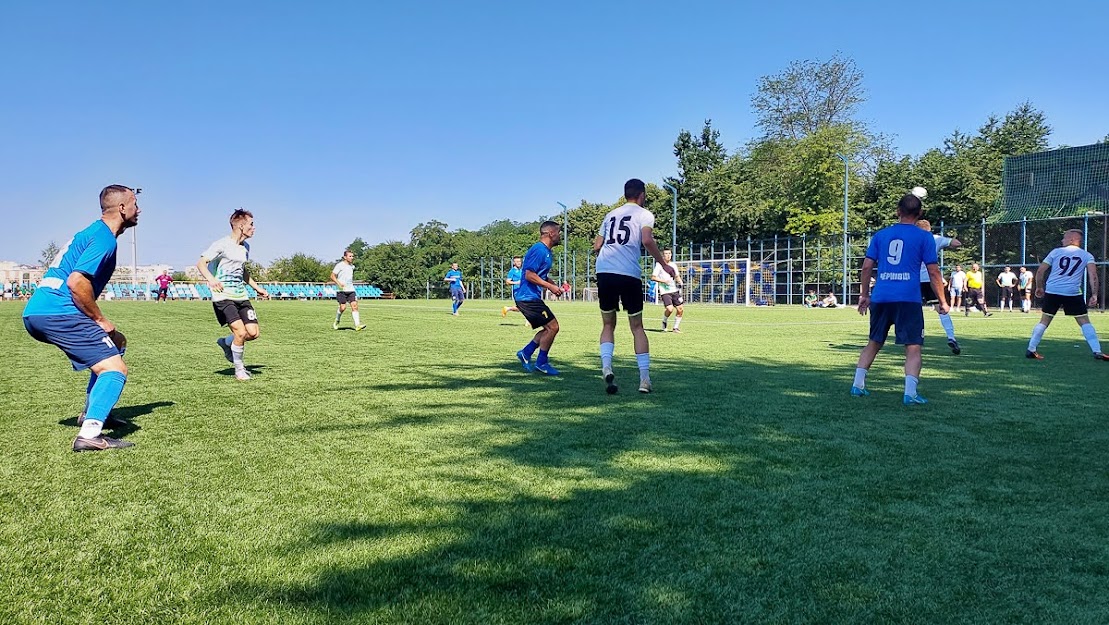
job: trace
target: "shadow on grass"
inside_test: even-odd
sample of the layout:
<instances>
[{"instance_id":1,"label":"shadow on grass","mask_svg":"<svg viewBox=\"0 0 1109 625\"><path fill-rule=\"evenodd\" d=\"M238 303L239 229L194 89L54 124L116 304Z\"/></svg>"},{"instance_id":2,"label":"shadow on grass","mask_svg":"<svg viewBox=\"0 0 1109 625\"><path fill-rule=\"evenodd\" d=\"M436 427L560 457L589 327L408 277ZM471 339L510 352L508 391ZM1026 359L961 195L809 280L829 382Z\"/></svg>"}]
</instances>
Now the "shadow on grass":
<instances>
[{"instance_id":1,"label":"shadow on grass","mask_svg":"<svg viewBox=\"0 0 1109 625\"><path fill-rule=\"evenodd\" d=\"M105 424L105 429L112 431L116 437L124 437L138 431L142 428L133 422L135 418L153 413L156 409L176 405L171 401L158 401L145 404L130 406L116 406L111 412L108 420ZM77 416L58 421L59 425L74 427L78 427Z\"/></svg>"},{"instance_id":2,"label":"shadow on grass","mask_svg":"<svg viewBox=\"0 0 1109 625\"><path fill-rule=\"evenodd\" d=\"M245 365L245 369L252 375L261 374L267 365L262 364L251 364L249 365ZM216 371L217 375L231 376L235 376L235 370L233 366Z\"/></svg>"},{"instance_id":3,"label":"shadow on grass","mask_svg":"<svg viewBox=\"0 0 1109 625\"><path fill-rule=\"evenodd\" d=\"M963 357L951 356L939 340L926 347L923 391L933 402L927 406L900 406L903 351L890 345L877 359L869 399L848 396L854 357L843 356L833 369L802 363L775 363L740 358L708 366L689 359L654 364L657 394L605 396L594 375L567 377L564 388L550 388L547 378L508 378L495 368L462 365L419 367L420 388L483 390L459 405L430 409L418 425L448 424L465 415L487 426L453 435L446 445L476 452L474 469L429 459L406 468L415 482L434 476L449 483L446 488L404 490L402 515L393 509L307 522L300 537L261 554L277 562L321 562L307 574L268 583L253 576L229 583L225 600L310 611L327 617L435 623L857 621L1064 620L1099 622L1109 615L1097 591L1109 580L1101 531L1082 519L1106 507L1088 495L1104 487L1104 475L1087 465L1096 445L1082 439L1101 417L1071 414L1089 380L1103 367L1061 338L1044 340L1042 363L1023 359L1024 338L968 339ZM397 407L381 406L380 425L404 428L417 424ZM996 397L966 411L966 389L987 386ZM499 415L490 399L514 392L514 412ZM323 435L336 430L302 426L277 435ZM339 433L374 444L373 431ZM979 384L985 362L989 364L989 384Z\"/></svg>"}]
</instances>

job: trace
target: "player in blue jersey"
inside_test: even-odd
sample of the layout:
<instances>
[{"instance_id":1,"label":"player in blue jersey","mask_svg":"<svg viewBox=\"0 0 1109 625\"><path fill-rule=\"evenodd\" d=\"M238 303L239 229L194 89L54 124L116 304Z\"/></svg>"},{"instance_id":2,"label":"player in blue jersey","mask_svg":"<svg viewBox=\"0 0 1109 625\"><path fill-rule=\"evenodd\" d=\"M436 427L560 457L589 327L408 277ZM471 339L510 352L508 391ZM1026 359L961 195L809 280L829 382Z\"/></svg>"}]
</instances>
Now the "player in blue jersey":
<instances>
[{"instance_id":1,"label":"player in blue jersey","mask_svg":"<svg viewBox=\"0 0 1109 625\"><path fill-rule=\"evenodd\" d=\"M886 341L891 326L895 327L895 342L906 347L904 405L928 403L916 392L922 366L921 351L924 334L924 323L919 275L922 264L926 267L931 287L937 298L936 311L943 316L950 311L938 266L937 246L933 236L916 225L922 211L921 200L914 195L906 194L898 204L899 223L880 230L872 237L863 262L858 310L863 315L871 313L869 341L860 354L851 391L852 396L870 395L865 385L867 372ZM878 277L871 295L870 279L876 271Z\"/></svg>"},{"instance_id":2,"label":"player in blue jersey","mask_svg":"<svg viewBox=\"0 0 1109 625\"><path fill-rule=\"evenodd\" d=\"M100 310L97 300L116 268L117 237L127 229L136 225L140 214L135 191L122 185L109 185L100 192L101 218L77 234L64 246L49 267L23 312L23 322L30 335L38 341L57 346L68 356L75 371L89 369L91 373L86 395L85 409L78 421L81 429L73 444L74 452L93 451L131 447L133 443L105 436L102 431L125 386L128 371L122 357L127 339Z\"/></svg>"},{"instance_id":3,"label":"player in blue jersey","mask_svg":"<svg viewBox=\"0 0 1109 625\"><path fill-rule=\"evenodd\" d=\"M506 276L505 283L510 285L513 299L515 299L516 292L521 284L523 278L522 263L522 257L515 255L512 259L512 267L508 272ZM519 308L514 305L502 307L502 317L505 317L509 311L514 311L519 312Z\"/></svg>"},{"instance_id":4,"label":"player in blue jersey","mask_svg":"<svg viewBox=\"0 0 1109 625\"><path fill-rule=\"evenodd\" d=\"M451 263L451 268L445 275L444 281L448 282L452 301L452 314L458 316L458 310L464 301L466 292L462 273L459 269L458 263Z\"/></svg>"},{"instance_id":5,"label":"player in blue jersey","mask_svg":"<svg viewBox=\"0 0 1109 625\"><path fill-rule=\"evenodd\" d=\"M559 371L550 365L548 358L549 351L559 330L559 324L553 313L545 303L542 297L544 288L557 297L563 294L562 288L548 280L548 275L553 263L551 249L561 242L561 228L557 222L545 221L540 226L540 240L529 248L523 259L522 268L524 279L515 291L514 298L518 309L533 328L542 328L524 348L517 352L517 356L526 371L532 371L531 356L538 348L539 352L534 369L548 375L558 375Z\"/></svg>"}]
</instances>

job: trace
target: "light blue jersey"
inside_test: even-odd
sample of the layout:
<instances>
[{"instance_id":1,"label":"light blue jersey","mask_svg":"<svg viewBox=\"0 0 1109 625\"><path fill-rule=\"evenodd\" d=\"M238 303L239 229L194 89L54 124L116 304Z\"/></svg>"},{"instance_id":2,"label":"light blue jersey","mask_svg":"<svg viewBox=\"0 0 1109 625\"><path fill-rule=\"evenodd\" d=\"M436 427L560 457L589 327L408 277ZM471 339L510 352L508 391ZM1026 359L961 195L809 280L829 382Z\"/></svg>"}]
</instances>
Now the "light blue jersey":
<instances>
[{"instance_id":1,"label":"light blue jersey","mask_svg":"<svg viewBox=\"0 0 1109 625\"><path fill-rule=\"evenodd\" d=\"M78 233L64 246L48 269L23 311L23 317L42 315L54 316L83 314L74 304L67 280L72 273L79 272L88 277L92 284L94 298L99 297L115 271L117 243L115 234L104 221L98 220Z\"/></svg>"},{"instance_id":2,"label":"light blue jersey","mask_svg":"<svg viewBox=\"0 0 1109 625\"><path fill-rule=\"evenodd\" d=\"M553 262L551 250L543 242L537 242L528 250L523 259L522 272L526 275L527 270L537 274L542 280L546 281ZM543 288L545 288L524 279L514 294L514 298L518 301L541 301Z\"/></svg>"},{"instance_id":3,"label":"light blue jersey","mask_svg":"<svg viewBox=\"0 0 1109 625\"><path fill-rule=\"evenodd\" d=\"M512 286L512 294L514 298L523 281L523 269L514 267L507 272L506 280L513 283Z\"/></svg>"},{"instance_id":4,"label":"light blue jersey","mask_svg":"<svg viewBox=\"0 0 1109 625\"><path fill-rule=\"evenodd\" d=\"M876 281L870 300L875 303L898 302L921 302L921 297L919 276L922 265L936 264L938 259L936 242L932 234L921 229L914 224L902 224L898 223L880 230L873 235L865 256L876 262Z\"/></svg>"}]
</instances>

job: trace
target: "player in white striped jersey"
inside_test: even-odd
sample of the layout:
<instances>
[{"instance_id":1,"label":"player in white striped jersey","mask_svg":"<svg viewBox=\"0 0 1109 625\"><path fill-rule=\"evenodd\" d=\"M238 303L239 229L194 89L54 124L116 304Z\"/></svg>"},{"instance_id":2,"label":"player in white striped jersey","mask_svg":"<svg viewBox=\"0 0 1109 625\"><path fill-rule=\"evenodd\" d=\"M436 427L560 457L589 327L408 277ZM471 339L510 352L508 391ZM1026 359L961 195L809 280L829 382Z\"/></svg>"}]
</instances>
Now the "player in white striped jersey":
<instances>
[{"instance_id":1,"label":"player in white striped jersey","mask_svg":"<svg viewBox=\"0 0 1109 625\"><path fill-rule=\"evenodd\" d=\"M957 355L961 353L961 349L956 339L950 314L940 312L938 295L934 293L926 266L922 265L920 273L920 286L923 303L933 305L938 314L941 325L945 332L948 344L953 354ZM958 239L937 234L933 234L936 247L937 257L942 249L960 247L961 243ZM926 231L931 232L931 223L925 219L921 219L916 222L917 226Z\"/></svg>"},{"instance_id":2,"label":"player in white striped jersey","mask_svg":"<svg viewBox=\"0 0 1109 625\"><path fill-rule=\"evenodd\" d=\"M1097 305L1099 283L1093 256L1081 248L1084 232L1072 229L1065 232L1062 241L1063 246L1052 250L1043 260L1036 273L1035 282L1039 286L1036 290L1036 296L1042 298L1042 314L1040 322L1034 327L1026 352L1026 358L1039 360L1043 358L1037 351L1039 343L1057 311L1062 308L1067 315L1075 318L1095 358L1100 361L1109 359L1102 351L1096 331L1089 320L1088 309ZM1091 294L1088 301L1082 297L1081 292L1088 276ZM1049 270L1050 274L1045 282L1044 277Z\"/></svg>"},{"instance_id":3,"label":"player in white striped jersey","mask_svg":"<svg viewBox=\"0 0 1109 625\"><path fill-rule=\"evenodd\" d=\"M593 243L593 251L598 254L596 262L598 296L603 324L600 339L602 373L608 394L617 393L612 366L616 320L621 304L628 314L640 377L639 392L650 393L652 388L649 372L649 342L643 326L643 270L640 264L641 248L645 248L672 278L676 277L676 270L669 265L653 238L654 215L643 207L647 188L641 180L631 179L625 183L624 193L627 203L605 215L599 232Z\"/></svg>"}]
</instances>

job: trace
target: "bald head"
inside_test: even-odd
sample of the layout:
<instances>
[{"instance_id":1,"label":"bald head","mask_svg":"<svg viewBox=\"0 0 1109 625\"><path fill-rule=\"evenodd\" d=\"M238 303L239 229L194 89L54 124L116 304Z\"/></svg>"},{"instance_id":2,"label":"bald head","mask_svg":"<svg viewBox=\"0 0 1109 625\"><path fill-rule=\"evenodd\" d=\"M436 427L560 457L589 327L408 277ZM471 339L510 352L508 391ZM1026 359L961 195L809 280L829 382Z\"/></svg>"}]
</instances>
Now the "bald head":
<instances>
[{"instance_id":1,"label":"bald head","mask_svg":"<svg viewBox=\"0 0 1109 625\"><path fill-rule=\"evenodd\" d=\"M1072 229L1065 232L1062 239L1062 244L1065 246L1075 245L1076 246L1080 246L1083 239L1083 234L1082 230Z\"/></svg>"}]
</instances>

